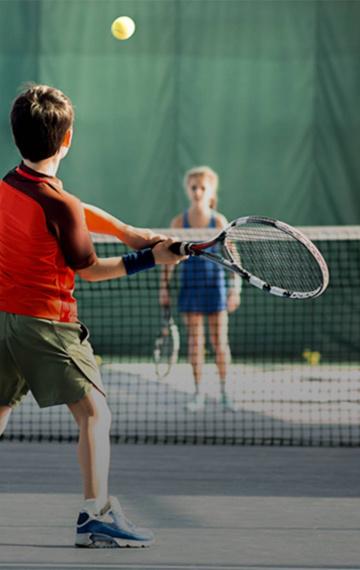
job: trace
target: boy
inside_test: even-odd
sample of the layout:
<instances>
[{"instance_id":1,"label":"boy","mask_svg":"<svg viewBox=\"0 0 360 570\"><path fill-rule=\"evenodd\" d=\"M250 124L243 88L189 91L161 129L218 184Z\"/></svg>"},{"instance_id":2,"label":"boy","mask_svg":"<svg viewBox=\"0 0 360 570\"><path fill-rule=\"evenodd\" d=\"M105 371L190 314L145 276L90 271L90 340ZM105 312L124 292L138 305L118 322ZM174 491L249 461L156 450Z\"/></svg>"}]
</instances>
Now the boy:
<instances>
[{"instance_id":1,"label":"boy","mask_svg":"<svg viewBox=\"0 0 360 570\"><path fill-rule=\"evenodd\" d=\"M73 296L75 273L87 281L98 281L120 277L150 268L157 264L176 264L182 259L169 252L169 245L174 241L124 224L97 208L82 205L78 199L63 190L61 182L56 176L60 161L66 156L71 144L74 113L71 101L59 90L43 85L34 85L16 98L11 111L11 123L14 139L23 159L20 165L8 173L0 184L0 436L4 431L12 409L30 388L40 407L63 404L68 406L79 427L79 460L83 478L84 504L77 521L76 545L86 547L149 546L153 541L153 532L135 526L126 519L117 500L108 495L110 413L100 375L88 337L88 330L78 321L76 300ZM113 233L133 247L145 249L120 257L101 259L96 255L89 231Z\"/></svg>"}]
</instances>

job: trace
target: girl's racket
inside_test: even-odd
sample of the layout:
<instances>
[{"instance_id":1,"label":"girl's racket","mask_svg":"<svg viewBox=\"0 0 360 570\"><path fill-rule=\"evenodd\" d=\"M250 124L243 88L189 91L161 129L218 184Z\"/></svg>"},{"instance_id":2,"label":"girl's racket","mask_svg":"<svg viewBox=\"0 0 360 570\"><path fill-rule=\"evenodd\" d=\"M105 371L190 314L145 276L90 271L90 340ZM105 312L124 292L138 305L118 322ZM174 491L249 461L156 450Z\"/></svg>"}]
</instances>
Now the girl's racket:
<instances>
[{"instance_id":1,"label":"girl's racket","mask_svg":"<svg viewBox=\"0 0 360 570\"><path fill-rule=\"evenodd\" d=\"M174 253L182 255L195 255L202 256L238 274L250 284L270 294L291 299L308 299L317 297L325 291L329 281L329 274L327 265L323 257L315 245L300 231L280 221L261 216L248 216L236 219L232 222L212 239L206 242L176 242L169 247ZM219 246L216 254L207 250L215 245Z\"/></svg>"},{"instance_id":2,"label":"girl's racket","mask_svg":"<svg viewBox=\"0 0 360 570\"><path fill-rule=\"evenodd\" d=\"M177 361L180 345L180 337L178 328L172 317L170 305L166 305L165 307L162 307L162 324L160 334L156 339L153 354L155 365L156 374L158 378L164 378L169 374L172 367Z\"/></svg>"}]
</instances>

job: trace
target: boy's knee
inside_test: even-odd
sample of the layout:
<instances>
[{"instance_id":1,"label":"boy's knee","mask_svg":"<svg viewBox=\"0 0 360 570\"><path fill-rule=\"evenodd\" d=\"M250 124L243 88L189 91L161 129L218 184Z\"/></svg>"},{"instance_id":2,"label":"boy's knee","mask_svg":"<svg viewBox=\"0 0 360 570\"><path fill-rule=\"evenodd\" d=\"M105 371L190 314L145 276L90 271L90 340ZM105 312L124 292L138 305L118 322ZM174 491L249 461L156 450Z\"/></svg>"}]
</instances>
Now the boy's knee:
<instances>
[{"instance_id":1,"label":"boy's knee","mask_svg":"<svg viewBox=\"0 0 360 570\"><path fill-rule=\"evenodd\" d=\"M83 400L74 405L69 406L79 426L87 427L94 427L102 429L109 429L111 422L111 413L106 400L102 394L95 393L85 397Z\"/></svg>"},{"instance_id":2,"label":"boy's knee","mask_svg":"<svg viewBox=\"0 0 360 570\"><path fill-rule=\"evenodd\" d=\"M106 429L110 429L111 424L112 416L109 406L108 407L107 402L100 414L101 418L101 422L108 428Z\"/></svg>"},{"instance_id":3,"label":"boy's knee","mask_svg":"<svg viewBox=\"0 0 360 570\"><path fill-rule=\"evenodd\" d=\"M91 424L97 427L106 428L104 429L109 429L111 424L111 413L109 407L105 401L104 405L98 406L96 407L87 414L85 416L83 419L86 423Z\"/></svg>"},{"instance_id":4,"label":"boy's knee","mask_svg":"<svg viewBox=\"0 0 360 570\"><path fill-rule=\"evenodd\" d=\"M3 434L6 428L11 412L11 407L7 406L1 406L0 404L0 436Z\"/></svg>"},{"instance_id":5,"label":"boy's knee","mask_svg":"<svg viewBox=\"0 0 360 570\"><path fill-rule=\"evenodd\" d=\"M97 421L106 426L110 427L111 421L111 412L106 399L103 395L104 394L99 394L97 393L96 403L96 407Z\"/></svg>"}]
</instances>

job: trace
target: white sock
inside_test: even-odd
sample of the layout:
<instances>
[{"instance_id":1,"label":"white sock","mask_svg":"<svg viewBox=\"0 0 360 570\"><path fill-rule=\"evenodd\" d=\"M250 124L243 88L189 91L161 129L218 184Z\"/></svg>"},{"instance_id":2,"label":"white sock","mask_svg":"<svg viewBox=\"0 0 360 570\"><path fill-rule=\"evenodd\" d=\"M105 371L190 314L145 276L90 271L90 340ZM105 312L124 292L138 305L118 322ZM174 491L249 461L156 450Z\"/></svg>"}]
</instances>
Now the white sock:
<instances>
[{"instance_id":1,"label":"white sock","mask_svg":"<svg viewBox=\"0 0 360 570\"><path fill-rule=\"evenodd\" d=\"M99 498L95 498L91 499L85 499L84 502L84 508L89 514L94 515L98 515L105 506L107 502L107 501L102 500Z\"/></svg>"},{"instance_id":2,"label":"white sock","mask_svg":"<svg viewBox=\"0 0 360 570\"><path fill-rule=\"evenodd\" d=\"M89 514L93 515L97 515L99 511L98 507L97 506L97 500L95 499L85 499L83 505L84 510L86 510Z\"/></svg>"}]
</instances>

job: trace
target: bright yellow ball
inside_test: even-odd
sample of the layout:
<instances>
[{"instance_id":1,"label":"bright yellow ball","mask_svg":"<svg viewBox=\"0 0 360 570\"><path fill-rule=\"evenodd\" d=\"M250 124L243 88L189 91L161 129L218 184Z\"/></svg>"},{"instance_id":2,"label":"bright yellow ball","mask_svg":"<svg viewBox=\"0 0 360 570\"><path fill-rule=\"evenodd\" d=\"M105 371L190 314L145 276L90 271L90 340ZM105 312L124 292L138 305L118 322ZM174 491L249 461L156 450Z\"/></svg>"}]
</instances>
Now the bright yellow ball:
<instances>
[{"instance_id":1,"label":"bright yellow ball","mask_svg":"<svg viewBox=\"0 0 360 570\"><path fill-rule=\"evenodd\" d=\"M95 355L95 359L98 366L102 366L101 365L103 361L102 357L99 355Z\"/></svg>"},{"instance_id":2,"label":"bright yellow ball","mask_svg":"<svg viewBox=\"0 0 360 570\"><path fill-rule=\"evenodd\" d=\"M135 22L131 18L126 16L122 16L115 19L112 24L111 29L112 34L116 39L121 40L126 40L130 38L134 34L135 30Z\"/></svg>"}]
</instances>

